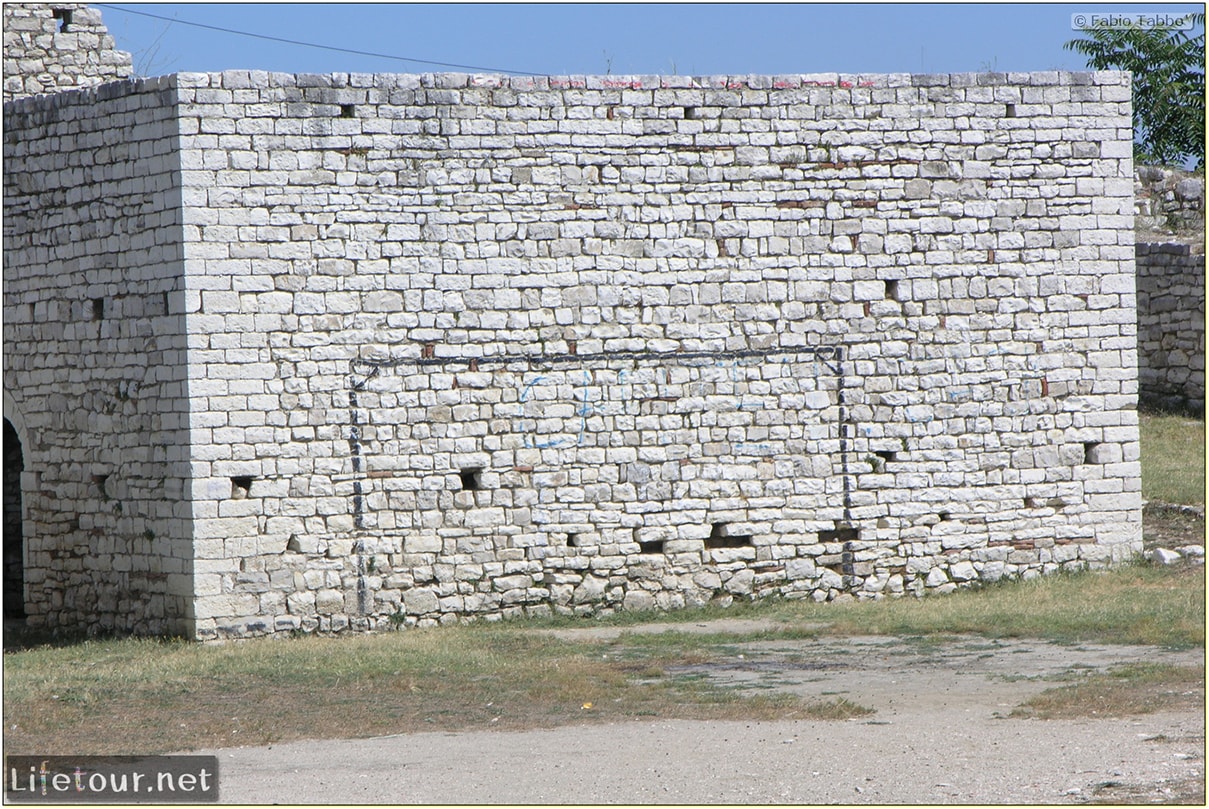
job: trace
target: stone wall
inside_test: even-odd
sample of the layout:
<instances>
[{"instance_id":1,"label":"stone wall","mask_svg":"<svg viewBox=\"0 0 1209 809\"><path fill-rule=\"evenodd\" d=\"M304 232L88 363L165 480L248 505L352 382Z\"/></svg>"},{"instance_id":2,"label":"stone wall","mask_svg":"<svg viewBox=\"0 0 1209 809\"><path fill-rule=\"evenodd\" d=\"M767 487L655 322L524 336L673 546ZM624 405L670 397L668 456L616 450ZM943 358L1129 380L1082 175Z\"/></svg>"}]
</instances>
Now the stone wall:
<instances>
[{"instance_id":1,"label":"stone wall","mask_svg":"<svg viewBox=\"0 0 1209 809\"><path fill-rule=\"evenodd\" d=\"M481 616L691 604L770 594L828 599L945 591L961 584L1124 559L1140 548L1129 84L1120 74L511 79L457 76L293 76L234 72L180 77L199 637L304 629L383 628Z\"/></svg>"},{"instance_id":2,"label":"stone wall","mask_svg":"<svg viewBox=\"0 0 1209 809\"><path fill-rule=\"evenodd\" d=\"M775 594L821 600L921 593L1126 559L1141 549L1129 79L1117 73L740 77L295 76L238 72L181 75L5 104L5 385L26 422L29 608L33 622L214 636L425 625L468 617L672 607Z\"/></svg>"},{"instance_id":3,"label":"stone wall","mask_svg":"<svg viewBox=\"0 0 1209 809\"><path fill-rule=\"evenodd\" d=\"M4 3L2 7L4 59L4 100L90 86L131 77L133 73L131 54L118 50L102 22L100 11L81 3Z\"/></svg>"},{"instance_id":4,"label":"stone wall","mask_svg":"<svg viewBox=\"0 0 1209 809\"><path fill-rule=\"evenodd\" d=\"M1135 189L1136 220L1138 225L1153 230L1184 230L1189 229L1203 233L1204 221L1204 176L1173 168L1150 166L1138 166L1136 170Z\"/></svg>"},{"instance_id":5,"label":"stone wall","mask_svg":"<svg viewBox=\"0 0 1209 809\"><path fill-rule=\"evenodd\" d=\"M1138 244L1136 249L1138 326L1139 395L1142 402L1163 409L1204 414L1205 386L1205 257L1203 248L1195 254L1186 244Z\"/></svg>"},{"instance_id":6,"label":"stone wall","mask_svg":"<svg viewBox=\"0 0 1209 809\"><path fill-rule=\"evenodd\" d=\"M145 81L22 99L4 104L4 248L3 317L5 414L22 431L26 609L31 625L85 630L191 634L192 576L191 526L186 484L189 468L178 121L172 81Z\"/></svg>"}]
</instances>

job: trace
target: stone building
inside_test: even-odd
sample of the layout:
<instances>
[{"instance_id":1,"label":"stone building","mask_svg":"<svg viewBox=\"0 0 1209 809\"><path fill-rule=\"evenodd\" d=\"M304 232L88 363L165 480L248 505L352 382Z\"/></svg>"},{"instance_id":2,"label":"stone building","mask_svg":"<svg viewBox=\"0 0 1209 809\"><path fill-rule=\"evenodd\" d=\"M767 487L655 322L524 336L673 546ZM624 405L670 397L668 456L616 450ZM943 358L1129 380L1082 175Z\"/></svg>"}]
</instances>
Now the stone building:
<instances>
[{"instance_id":1,"label":"stone building","mask_svg":"<svg viewBox=\"0 0 1209 809\"><path fill-rule=\"evenodd\" d=\"M233 71L130 80L4 104L4 416L20 448L21 584L28 620L36 625L216 637L422 625L474 616L667 608L775 594L818 599L904 595L1123 560L1141 551L1129 76L1113 73L512 78L457 75L290 75Z\"/></svg>"}]
</instances>

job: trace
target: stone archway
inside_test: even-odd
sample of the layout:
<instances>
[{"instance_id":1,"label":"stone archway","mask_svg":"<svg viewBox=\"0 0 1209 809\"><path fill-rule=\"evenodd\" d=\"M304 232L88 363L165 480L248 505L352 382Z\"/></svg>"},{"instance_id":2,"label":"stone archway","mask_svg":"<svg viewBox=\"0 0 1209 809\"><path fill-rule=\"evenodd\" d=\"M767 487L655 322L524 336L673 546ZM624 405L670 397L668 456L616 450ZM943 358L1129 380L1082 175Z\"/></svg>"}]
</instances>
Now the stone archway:
<instances>
[{"instance_id":1,"label":"stone archway","mask_svg":"<svg viewBox=\"0 0 1209 809\"><path fill-rule=\"evenodd\" d=\"M24 587L24 550L21 478L24 467L24 459L21 442L16 430L8 418L3 418L3 616L5 620L25 618Z\"/></svg>"}]
</instances>

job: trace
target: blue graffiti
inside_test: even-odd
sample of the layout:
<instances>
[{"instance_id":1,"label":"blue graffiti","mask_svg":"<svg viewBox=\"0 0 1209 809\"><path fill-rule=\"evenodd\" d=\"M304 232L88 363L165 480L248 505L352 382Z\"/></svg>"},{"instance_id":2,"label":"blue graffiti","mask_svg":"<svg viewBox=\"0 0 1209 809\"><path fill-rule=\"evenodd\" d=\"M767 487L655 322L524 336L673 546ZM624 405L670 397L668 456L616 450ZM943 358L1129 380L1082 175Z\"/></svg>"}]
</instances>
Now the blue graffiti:
<instances>
[{"instance_id":1,"label":"blue graffiti","mask_svg":"<svg viewBox=\"0 0 1209 809\"><path fill-rule=\"evenodd\" d=\"M533 388L542 382L547 378L543 376L538 376L525 386L520 395L519 400L522 403L526 402Z\"/></svg>"}]
</instances>

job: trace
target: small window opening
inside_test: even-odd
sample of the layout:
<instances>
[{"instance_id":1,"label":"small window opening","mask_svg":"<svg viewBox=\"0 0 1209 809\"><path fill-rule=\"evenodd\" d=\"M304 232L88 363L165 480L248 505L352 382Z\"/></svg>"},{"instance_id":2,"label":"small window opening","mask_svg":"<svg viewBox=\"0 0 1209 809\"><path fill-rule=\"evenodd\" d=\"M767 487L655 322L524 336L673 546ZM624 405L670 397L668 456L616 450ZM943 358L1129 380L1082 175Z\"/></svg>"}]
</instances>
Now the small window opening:
<instances>
[{"instance_id":1,"label":"small window opening","mask_svg":"<svg viewBox=\"0 0 1209 809\"><path fill-rule=\"evenodd\" d=\"M103 320L105 315L104 312L105 308L104 303L104 298L95 298L91 300L91 319L95 321Z\"/></svg>"},{"instance_id":2,"label":"small window opening","mask_svg":"<svg viewBox=\"0 0 1209 809\"><path fill-rule=\"evenodd\" d=\"M899 286L899 281L894 279L885 281L885 295L887 300L901 301Z\"/></svg>"},{"instance_id":3,"label":"small window opening","mask_svg":"<svg viewBox=\"0 0 1209 809\"><path fill-rule=\"evenodd\" d=\"M658 554L663 552L664 544L662 540L653 540L643 541L639 539L640 528L634 527L632 531L633 542L639 545L641 554Z\"/></svg>"},{"instance_id":4,"label":"small window opening","mask_svg":"<svg viewBox=\"0 0 1209 809\"><path fill-rule=\"evenodd\" d=\"M1024 507L1030 509L1039 507L1038 501L1032 496L1024 498Z\"/></svg>"},{"instance_id":5,"label":"small window opening","mask_svg":"<svg viewBox=\"0 0 1209 809\"><path fill-rule=\"evenodd\" d=\"M715 523L712 527L710 536L705 541L705 548L710 549L748 547L752 545L752 535L746 534L731 533L728 525L721 523Z\"/></svg>"},{"instance_id":6,"label":"small window opening","mask_svg":"<svg viewBox=\"0 0 1209 809\"><path fill-rule=\"evenodd\" d=\"M578 534L574 533L568 533L566 537L566 545L569 547L580 547L580 538Z\"/></svg>"},{"instance_id":7,"label":"small window opening","mask_svg":"<svg viewBox=\"0 0 1209 809\"><path fill-rule=\"evenodd\" d=\"M938 513L938 517L941 522L944 522L949 520L951 516L951 513L946 511L942 511Z\"/></svg>"},{"instance_id":8,"label":"small window opening","mask_svg":"<svg viewBox=\"0 0 1209 809\"><path fill-rule=\"evenodd\" d=\"M72 21L72 10L58 8L53 10L53 18L59 22L59 32L68 32L68 28Z\"/></svg>"},{"instance_id":9,"label":"small window opening","mask_svg":"<svg viewBox=\"0 0 1209 809\"><path fill-rule=\"evenodd\" d=\"M355 118L355 105L351 104L340 104L340 118Z\"/></svg>"},{"instance_id":10,"label":"small window opening","mask_svg":"<svg viewBox=\"0 0 1209 809\"><path fill-rule=\"evenodd\" d=\"M874 454L881 459L883 463L896 460L897 456L896 452L888 450L882 450L880 451L875 451Z\"/></svg>"},{"instance_id":11,"label":"small window opening","mask_svg":"<svg viewBox=\"0 0 1209 809\"><path fill-rule=\"evenodd\" d=\"M1099 462L1098 457L1100 444L1096 442L1086 442L1084 445L1084 464L1094 464Z\"/></svg>"},{"instance_id":12,"label":"small window opening","mask_svg":"<svg viewBox=\"0 0 1209 809\"><path fill-rule=\"evenodd\" d=\"M467 491L477 491L483 489L481 476L482 468L473 468L462 470L459 475L462 490Z\"/></svg>"},{"instance_id":13,"label":"small window opening","mask_svg":"<svg viewBox=\"0 0 1209 809\"><path fill-rule=\"evenodd\" d=\"M859 530L854 528L846 527L838 527L834 530L826 530L820 531L818 535L819 541L824 543L835 542L845 542L859 540Z\"/></svg>"},{"instance_id":14,"label":"small window opening","mask_svg":"<svg viewBox=\"0 0 1209 809\"><path fill-rule=\"evenodd\" d=\"M108 474L97 474L92 476L92 481L99 491L102 500L109 500L110 496L107 490L106 486L109 476Z\"/></svg>"},{"instance_id":15,"label":"small window opening","mask_svg":"<svg viewBox=\"0 0 1209 809\"><path fill-rule=\"evenodd\" d=\"M695 120L697 117L697 112L696 107L684 107L684 118L688 120Z\"/></svg>"},{"instance_id":16,"label":"small window opening","mask_svg":"<svg viewBox=\"0 0 1209 809\"><path fill-rule=\"evenodd\" d=\"M231 478L232 488L231 499L245 499L250 496L250 491L254 478L251 476L235 476Z\"/></svg>"},{"instance_id":17,"label":"small window opening","mask_svg":"<svg viewBox=\"0 0 1209 809\"><path fill-rule=\"evenodd\" d=\"M1016 108L1015 104L1010 103L1005 105L1005 117L1010 118L1016 118Z\"/></svg>"}]
</instances>

